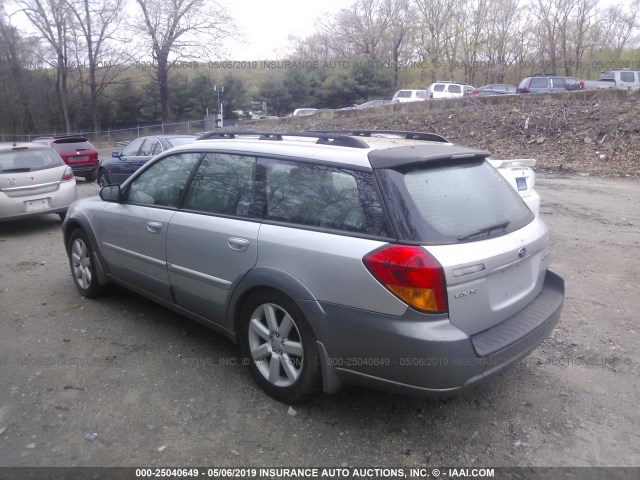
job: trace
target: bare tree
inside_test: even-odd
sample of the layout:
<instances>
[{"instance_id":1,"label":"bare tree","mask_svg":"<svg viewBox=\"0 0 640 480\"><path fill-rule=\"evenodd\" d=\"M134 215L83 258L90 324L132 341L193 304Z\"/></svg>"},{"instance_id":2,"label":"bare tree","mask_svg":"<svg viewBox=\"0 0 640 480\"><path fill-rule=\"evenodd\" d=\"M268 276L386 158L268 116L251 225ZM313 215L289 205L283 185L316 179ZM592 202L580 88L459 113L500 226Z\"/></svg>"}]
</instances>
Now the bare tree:
<instances>
[{"instance_id":1,"label":"bare tree","mask_svg":"<svg viewBox=\"0 0 640 480\"><path fill-rule=\"evenodd\" d=\"M202 57L220 47L222 40L236 30L231 19L220 5L210 0L136 0L143 18L132 27L144 34L154 63L155 77L159 91L162 120L169 120L169 71L171 67L170 59L172 55L178 58L191 54L193 58Z\"/></svg>"},{"instance_id":2,"label":"bare tree","mask_svg":"<svg viewBox=\"0 0 640 480\"><path fill-rule=\"evenodd\" d=\"M421 37L419 48L421 59L432 63L434 72L439 71L444 61L448 60L451 69L456 53L456 39L455 24L459 10L459 0L414 0L420 17L421 31Z\"/></svg>"},{"instance_id":3,"label":"bare tree","mask_svg":"<svg viewBox=\"0 0 640 480\"><path fill-rule=\"evenodd\" d=\"M604 11L601 17L601 21L604 26L603 33L603 47L613 47L618 57L619 57L628 42L632 37L633 33L638 29L638 16L640 8L640 0L634 0L626 12L624 6L620 4L611 6Z\"/></svg>"},{"instance_id":4,"label":"bare tree","mask_svg":"<svg viewBox=\"0 0 640 480\"><path fill-rule=\"evenodd\" d=\"M56 56L56 61L47 63L55 65L56 75L56 89L64 123L67 132L71 132L71 125L69 113L68 76L69 75L68 60L69 53L68 32L70 25L70 18L67 6L64 0L17 0L20 6L31 23L51 48Z\"/></svg>"},{"instance_id":5,"label":"bare tree","mask_svg":"<svg viewBox=\"0 0 640 480\"><path fill-rule=\"evenodd\" d=\"M74 30L80 34L83 45L78 49L78 53L82 52L86 58L87 82L90 89L89 104L94 130L98 132L100 125L100 119L98 101L105 89L122 70L114 67L120 62L113 47L113 42L121 24L121 17L124 5L124 0L64 0L72 16Z\"/></svg>"}]
</instances>

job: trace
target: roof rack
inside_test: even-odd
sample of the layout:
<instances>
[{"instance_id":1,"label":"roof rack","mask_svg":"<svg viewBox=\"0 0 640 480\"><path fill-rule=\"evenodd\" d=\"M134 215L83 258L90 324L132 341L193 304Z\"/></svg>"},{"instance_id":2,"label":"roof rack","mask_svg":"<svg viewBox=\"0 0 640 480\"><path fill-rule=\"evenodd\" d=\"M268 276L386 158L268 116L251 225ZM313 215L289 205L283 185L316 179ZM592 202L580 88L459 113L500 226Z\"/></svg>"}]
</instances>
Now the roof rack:
<instances>
[{"instance_id":1,"label":"roof rack","mask_svg":"<svg viewBox=\"0 0 640 480\"><path fill-rule=\"evenodd\" d=\"M355 137L357 136L364 137L371 137L374 135L392 135L401 136L406 139L428 141L446 143L450 143L448 139L438 134L427 132L395 131L397 130L320 130L311 132L316 133L339 134Z\"/></svg>"},{"instance_id":2,"label":"roof rack","mask_svg":"<svg viewBox=\"0 0 640 480\"><path fill-rule=\"evenodd\" d=\"M282 141L284 137L294 137L317 138L317 144L327 145L342 146L356 148L369 148L368 144L362 140L349 135L339 134L331 132L267 132L245 131L233 131L221 132L214 131L203 134L195 140L220 139L232 139L244 136L258 136L258 140Z\"/></svg>"}]
</instances>

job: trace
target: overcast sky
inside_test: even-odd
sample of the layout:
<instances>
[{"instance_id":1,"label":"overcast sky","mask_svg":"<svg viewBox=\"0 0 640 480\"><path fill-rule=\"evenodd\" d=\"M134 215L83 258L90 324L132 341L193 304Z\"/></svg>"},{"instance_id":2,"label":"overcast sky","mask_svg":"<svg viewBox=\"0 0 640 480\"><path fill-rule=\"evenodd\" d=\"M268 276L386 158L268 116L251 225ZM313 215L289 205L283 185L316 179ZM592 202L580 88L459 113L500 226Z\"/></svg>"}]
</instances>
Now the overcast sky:
<instances>
[{"instance_id":1,"label":"overcast sky","mask_svg":"<svg viewBox=\"0 0 640 480\"><path fill-rule=\"evenodd\" d=\"M347 7L352 4L355 0L219 0L221 4L227 6L228 12L235 20L239 31L243 34L245 42L232 41L227 44L228 59L238 60L282 59L289 43L288 38L291 35L304 38L314 32L317 19Z\"/></svg>"}]
</instances>

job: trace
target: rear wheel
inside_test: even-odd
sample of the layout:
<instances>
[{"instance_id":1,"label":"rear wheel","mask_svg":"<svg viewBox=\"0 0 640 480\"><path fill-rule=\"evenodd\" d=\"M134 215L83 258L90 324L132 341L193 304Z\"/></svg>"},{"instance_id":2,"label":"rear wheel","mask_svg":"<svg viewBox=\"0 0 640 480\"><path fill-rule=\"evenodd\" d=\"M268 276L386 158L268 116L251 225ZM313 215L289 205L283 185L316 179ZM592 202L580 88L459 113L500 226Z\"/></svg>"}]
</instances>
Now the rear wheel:
<instances>
[{"instance_id":1,"label":"rear wheel","mask_svg":"<svg viewBox=\"0 0 640 480\"><path fill-rule=\"evenodd\" d=\"M88 182L92 182L95 181L97 176L95 172L90 174L89 174L85 176L85 180Z\"/></svg>"},{"instance_id":2,"label":"rear wheel","mask_svg":"<svg viewBox=\"0 0 640 480\"><path fill-rule=\"evenodd\" d=\"M111 183L107 171L103 168L102 168L98 171L97 176L97 182L100 187L103 187Z\"/></svg>"},{"instance_id":3,"label":"rear wheel","mask_svg":"<svg viewBox=\"0 0 640 480\"><path fill-rule=\"evenodd\" d=\"M93 298L98 296L104 292L104 287L99 284L96 272L95 261L93 257L93 250L85 232L80 229L75 229L70 236L68 252L72 276L75 284L78 290L81 295L89 298Z\"/></svg>"},{"instance_id":4,"label":"rear wheel","mask_svg":"<svg viewBox=\"0 0 640 480\"><path fill-rule=\"evenodd\" d=\"M290 298L277 291L270 290L259 292L249 297L241 313L240 342L245 357L250 361L249 366L252 376L262 389L274 398L287 403L297 403L306 400L315 394L320 383L320 366L315 337L303 313Z\"/></svg>"}]
</instances>

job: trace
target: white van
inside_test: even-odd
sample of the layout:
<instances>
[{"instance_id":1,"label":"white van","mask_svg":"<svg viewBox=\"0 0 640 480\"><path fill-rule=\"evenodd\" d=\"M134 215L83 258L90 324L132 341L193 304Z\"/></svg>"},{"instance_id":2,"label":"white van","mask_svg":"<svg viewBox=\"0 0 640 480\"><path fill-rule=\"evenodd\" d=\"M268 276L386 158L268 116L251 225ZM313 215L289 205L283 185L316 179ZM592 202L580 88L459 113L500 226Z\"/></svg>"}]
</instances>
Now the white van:
<instances>
[{"instance_id":1,"label":"white van","mask_svg":"<svg viewBox=\"0 0 640 480\"><path fill-rule=\"evenodd\" d=\"M427 90L419 90L403 89L395 93L392 99L393 102L398 102L405 103L403 102L425 101L427 97Z\"/></svg>"},{"instance_id":2,"label":"white van","mask_svg":"<svg viewBox=\"0 0 640 480\"><path fill-rule=\"evenodd\" d=\"M444 81L440 81L432 84L427 89L427 94L428 98L436 99L441 98L455 98L462 97L469 94L474 90L474 87L466 84Z\"/></svg>"}]
</instances>

